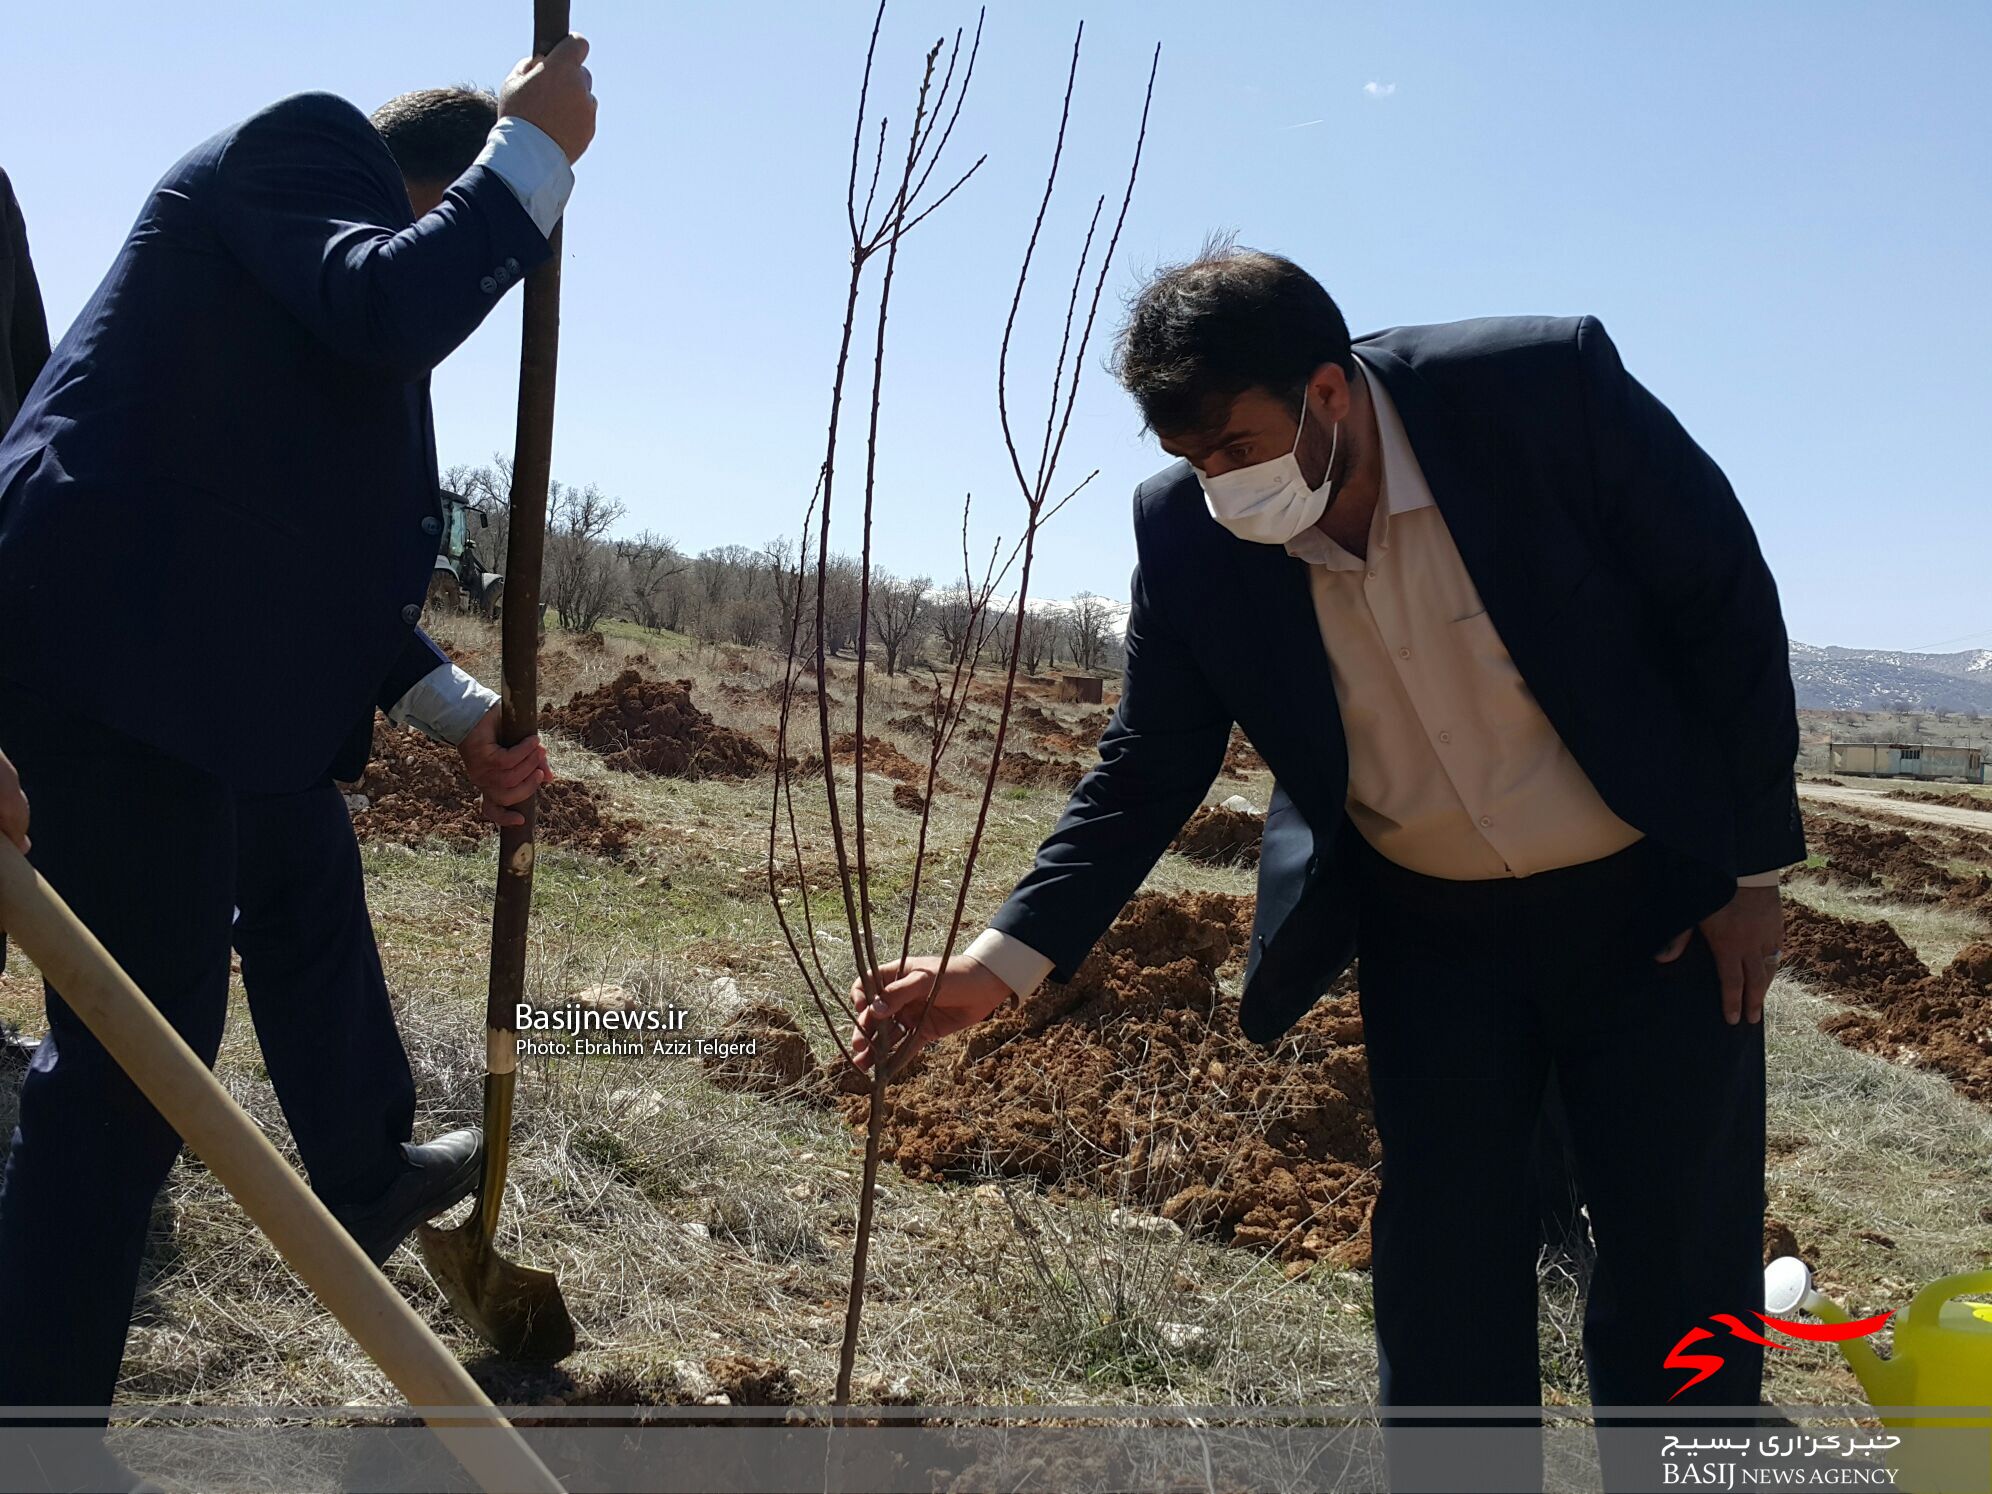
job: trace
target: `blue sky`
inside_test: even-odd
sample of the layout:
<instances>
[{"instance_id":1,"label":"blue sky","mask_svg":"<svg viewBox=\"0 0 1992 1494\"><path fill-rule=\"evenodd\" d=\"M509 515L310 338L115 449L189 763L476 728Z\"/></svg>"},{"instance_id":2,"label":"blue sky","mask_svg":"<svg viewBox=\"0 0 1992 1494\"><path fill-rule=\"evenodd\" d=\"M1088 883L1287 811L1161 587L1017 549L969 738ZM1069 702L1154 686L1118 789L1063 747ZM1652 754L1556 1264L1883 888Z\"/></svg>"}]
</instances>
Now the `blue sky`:
<instances>
[{"instance_id":1,"label":"blue sky","mask_svg":"<svg viewBox=\"0 0 1992 1494\"><path fill-rule=\"evenodd\" d=\"M1074 23L1087 20L1078 105L1030 328L1048 328L1094 193L1119 191L1152 45L1164 49L1143 174L1109 286L1109 314L1147 268L1189 254L1214 227L1295 257L1322 278L1358 329L1504 312L1599 314L1628 362L1729 472L1779 576L1791 634L1811 642L1898 648L1992 646L1986 433L1992 336L1992 108L1992 8L1981 4L1230 3L998 1L953 153L990 162L908 245L895 292L877 541L882 564L945 577L958 568L961 495L976 495L978 547L1018 529L1018 497L997 435L996 345L1051 139ZM758 542L797 528L819 459L845 270L842 200L855 90L872 8L866 3L577 3L603 112L569 215L556 476L599 483L629 504L626 527L659 529L687 548ZM89 294L151 182L189 145L285 92L327 87L363 105L439 80L496 83L525 46L529 5L211 3L201 8L69 0L8 10L0 154L23 202L53 324L60 331ZM1110 315L1088 361L1065 466L1101 476L1046 532L1034 592L1127 595L1129 490L1162 461L1102 367ZM515 295L436 377L442 460L481 460L510 447L518 327ZM924 45L975 17L971 7L899 0L888 16L877 87L896 125L905 118ZM1030 336L1011 388L1025 409L1040 409L1047 349Z\"/></svg>"}]
</instances>

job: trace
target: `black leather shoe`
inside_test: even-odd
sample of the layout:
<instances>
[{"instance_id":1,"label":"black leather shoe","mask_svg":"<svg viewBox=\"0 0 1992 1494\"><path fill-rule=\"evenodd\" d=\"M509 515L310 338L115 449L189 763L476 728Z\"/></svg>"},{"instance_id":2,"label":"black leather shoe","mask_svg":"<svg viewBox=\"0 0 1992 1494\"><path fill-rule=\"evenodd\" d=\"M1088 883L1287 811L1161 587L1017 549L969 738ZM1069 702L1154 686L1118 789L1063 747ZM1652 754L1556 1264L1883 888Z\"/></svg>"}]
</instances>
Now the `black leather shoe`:
<instances>
[{"instance_id":1,"label":"black leather shoe","mask_svg":"<svg viewBox=\"0 0 1992 1494\"><path fill-rule=\"evenodd\" d=\"M425 1145L402 1144L407 1166L401 1175L376 1201L361 1208L332 1211L377 1266L382 1264L418 1225L447 1210L472 1192L479 1181L483 1160L482 1131L474 1127L450 1132Z\"/></svg>"}]
</instances>

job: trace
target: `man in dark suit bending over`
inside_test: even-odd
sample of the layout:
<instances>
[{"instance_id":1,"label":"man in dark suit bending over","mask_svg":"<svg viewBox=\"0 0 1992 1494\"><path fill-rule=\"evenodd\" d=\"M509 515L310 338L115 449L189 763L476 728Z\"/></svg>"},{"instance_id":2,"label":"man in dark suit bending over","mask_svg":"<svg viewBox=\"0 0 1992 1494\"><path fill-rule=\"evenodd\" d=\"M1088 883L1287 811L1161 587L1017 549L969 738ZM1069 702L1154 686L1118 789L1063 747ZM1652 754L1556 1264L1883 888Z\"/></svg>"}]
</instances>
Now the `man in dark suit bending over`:
<instances>
[{"instance_id":1,"label":"man in dark suit bending over","mask_svg":"<svg viewBox=\"0 0 1992 1494\"><path fill-rule=\"evenodd\" d=\"M402 96L369 117L329 93L289 97L194 149L154 189L104 281L53 354L0 448L0 740L32 807L32 859L196 1051L211 1063L221 1040L233 946L266 1064L314 1188L375 1260L475 1185L479 1143L475 1130L409 1146L415 1095L369 924L351 823L332 780L359 775L375 709L457 744L489 817L502 823L548 774L537 739L499 749L495 697L450 664L417 626L442 522L428 375L544 259L596 118L581 38L516 67L498 97L452 88ZM48 1033L27 1076L0 1196L0 1405L105 1406L111 1402L151 1206L180 1141L51 989Z\"/></svg>"},{"instance_id":2,"label":"man in dark suit bending over","mask_svg":"<svg viewBox=\"0 0 1992 1494\"><path fill-rule=\"evenodd\" d=\"M1779 870L1805 854L1794 785L1795 711L1777 592L1744 513L1719 468L1636 379L1595 318L1504 318L1388 329L1352 341L1333 299L1296 264L1262 252L1216 251L1157 277L1138 297L1118 348L1118 373L1174 463L1139 486L1124 692L1089 772L992 926L953 961L917 1041L960 1030L1049 975L1067 979L1211 787L1235 721L1274 772L1239 1023L1250 1038L1273 1044L1360 953L1361 1002L1383 1164L1373 1231L1375 1320L1385 1407L1539 1405L1535 1213L1521 1184L1547 1075L1556 1075L1598 1250L1583 1339L1595 1405L1663 1405L1686 1377L1662 1364L1678 1338L1717 1311L1746 1316L1761 1305L1764 1126L1763 998L1780 954ZM880 1003L854 988L860 1052L932 990L932 957L896 971ZM1725 1337L1726 1368L1681 1401L1758 1403L1762 1349Z\"/></svg>"}]
</instances>

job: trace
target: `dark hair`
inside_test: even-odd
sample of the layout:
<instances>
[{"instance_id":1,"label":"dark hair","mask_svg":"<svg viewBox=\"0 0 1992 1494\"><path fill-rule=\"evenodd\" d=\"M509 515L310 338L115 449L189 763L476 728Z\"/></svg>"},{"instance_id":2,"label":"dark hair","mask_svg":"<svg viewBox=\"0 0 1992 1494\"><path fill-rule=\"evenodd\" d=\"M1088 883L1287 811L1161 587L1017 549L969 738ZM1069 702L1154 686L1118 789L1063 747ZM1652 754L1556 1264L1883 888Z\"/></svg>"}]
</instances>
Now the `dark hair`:
<instances>
[{"instance_id":1,"label":"dark hair","mask_svg":"<svg viewBox=\"0 0 1992 1494\"><path fill-rule=\"evenodd\" d=\"M423 183L451 183L475 161L499 115L496 95L470 86L422 89L395 97L374 110L370 121L381 135L406 180Z\"/></svg>"},{"instance_id":2,"label":"dark hair","mask_svg":"<svg viewBox=\"0 0 1992 1494\"><path fill-rule=\"evenodd\" d=\"M1350 335L1342 313L1320 283L1290 260L1266 252L1238 248L1228 237L1209 240L1195 260L1162 269L1135 295L1117 339L1114 374L1135 399L1150 430L1170 434L1204 433L1222 421L1237 395L1261 387L1299 413L1299 391L1322 364L1334 362L1353 374Z\"/></svg>"}]
</instances>

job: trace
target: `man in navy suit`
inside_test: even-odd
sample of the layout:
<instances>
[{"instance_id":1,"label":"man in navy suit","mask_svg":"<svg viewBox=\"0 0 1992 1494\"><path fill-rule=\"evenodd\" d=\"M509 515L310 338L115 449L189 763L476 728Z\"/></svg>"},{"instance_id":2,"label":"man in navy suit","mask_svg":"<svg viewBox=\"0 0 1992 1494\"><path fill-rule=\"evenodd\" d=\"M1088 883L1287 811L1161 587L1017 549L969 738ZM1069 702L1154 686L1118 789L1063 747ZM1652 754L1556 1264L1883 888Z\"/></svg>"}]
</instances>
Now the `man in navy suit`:
<instances>
[{"instance_id":1,"label":"man in navy suit","mask_svg":"<svg viewBox=\"0 0 1992 1494\"><path fill-rule=\"evenodd\" d=\"M358 776L376 709L458 745L490 818L504 824L548 772L537 739L500 749L494 696L452 666L417 627L442 523L428 375L544 259L596 118L582 39L515 67L498 97L453 88L405 95L369 116L329 93L289 97L193 149L155 187L104 281L55 351L0 448L0 742L32 804L32 855L39 868L197 1052L212 1062L222 1034L233 948L266 1064L313 1186L375 1260L475 1185L480 1139L474 1130L410 1146L414 1093L369 924L351 823L333 780ZM0 1196L0 1403L107 1407L114 1389L151 1207L180 1141L51 988L47 1035L26 1078Z\"/></svg>"},{"instance_id":2,"label":"man in navy suit","mask_svg":"<svg viewBox=\"0 0 1992 1494\"><path fill-rule=\"evenodd\" d=\"M1805 855L1794 781L1795 710L1777 591L1743 511L1719 468L1632 374L1595 318L1505 318L1391 329L1352 340L1334 300L1299 266L1271 254L1221 249L1158 276L1139 296L1119 344L1118 372L1166 452L1181 459L1139 486L1124 692L1087 773L1027 875L935 990L933 956L888 968L882 1000L853 987L860 1060L924 1006L908 1050L971 1024L1049 975L1067 980L1211 787L1236 722L1274 772L1239 1022L1248 1037L1273 1046L1360 953L1361 1003L1383 1165L1371 1236L1383 1406L1539 1406L1535 1211L1523 1183L1547 1080L1560 1090L1597 1250L1583 1340L1595 1405L1663 1405L1687 1377L1664 1365L1673 1344L1712 1315L1761 1308L1764 1132L1763 998L1780 954L1779 870ZM1680 1402L1757 1404L1762 1349L1725 1337L1726 1366ZM1518 1467L1489 1460L1479 1475L1533 1488L1540 1445ZM1459 1469L1407 1473L1458 1489Z\"/></svg>"}]
</instances>

